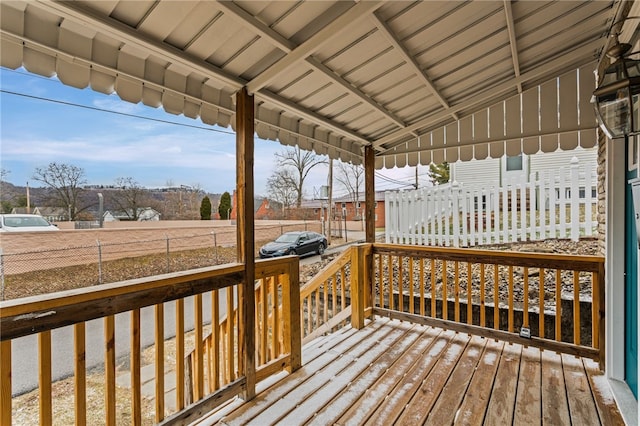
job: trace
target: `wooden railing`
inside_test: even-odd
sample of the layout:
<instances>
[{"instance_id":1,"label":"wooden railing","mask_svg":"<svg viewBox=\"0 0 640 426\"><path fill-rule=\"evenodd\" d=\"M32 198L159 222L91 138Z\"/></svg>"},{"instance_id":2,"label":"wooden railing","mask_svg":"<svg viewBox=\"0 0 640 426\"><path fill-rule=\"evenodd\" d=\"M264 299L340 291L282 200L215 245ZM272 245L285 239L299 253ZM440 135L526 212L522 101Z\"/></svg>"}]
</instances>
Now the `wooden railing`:
<instances>
[{"instance_id":1,"label":"wooden railing","mask_svg":"<svg viewBox=\"0 0 640 426\"><path fill-rule=\"evenodd\" d=\"M244 264L229 264L99 286L94 288L61 292L0 303L0 425L11 425L14 408L12 402L12 340L37 333L39 376L38 402L39 424L52 424L56 409L69 410L66 406L56 406L52 393L52 330L64 326L73 326L73 346L61 349L73 356L75 371L73 379L75 424L87 424L88 413L87 400L86 345L87 321L103 317L104 341L104 405L97 408L108 426L116 423L116 348L115 315L128 311L130 318L130 369L131 373L130 416L132 424L140 424L142 416L141 367L141 308L153 307L155 335L155 422L168 424L187 421L204 413L222 402L246 391L247 378L243 364L243 353L248 344L243 324L244 313L238 313L236 307L241 305ZM263 377L279 369L296 370L300 365L299 307L298 258L291 258L258 262L255 277L279 282L277 293L279 298L282 334L272 344L274 357L268 362L261 358L258 376ZM211 340L211 346L220 345L219 358L205 361L203 345L195 345L193 368L193 404L185 407L185 366L185 298L193 296L194 316L194 342L202 342L204 333L203 299L210 291L212 318L220 318L219 303L222 295L226 295L226 310L235 312L218 327L212 328L219 338ZM165 352L165 307L174 304L176 333L174 365L165 365L168 361ZM171 413L165 405L165 372L167 368L175 372L175 398L176 412ZM260 303L256 324L262 333L273 334L271 327L261 322L269 317Z\"/></svg>"},{"instance_id":2,"label":"wooden railing","mask_svg":"<svg viewBox=\"0 0 640 426\"><path fill-rule=\"evenodd\" d=\"M247 378L243 364L245 347L255 348L256 371L253 383L283 369L294 371L301 366L301 343L349 323L356 328L364 327L365 318L381 315L598 359L602 362L604 351L604 259L599 257L402 246L386 244L360 244L347 249L300 289L299 284L298 258L293 256L257 262L254 288L256 328L252 333L243 328L243 296L244 265L232 264L52 294L0 303L0 424L12 425L11 349L13 339L33 334L38 334L39 380L39 418L41 424L51 424L54 417L52 389L52 329L72 325L74 332L73 347L65 349L74 356L75 370L73 381L75 424L87 424L86 346L87 320L104 318L104 406L100 408L108 425L116 423L116 387L115 314L130 312L131 421L139 425L142 416L140 335L141 331L140 310L148 305L154 308L155 340L155 421L164 424L187 422L202 415L227 400L246 391ZM166 366L165 341L165 302L175 303L176 350L173 365ZM185 358L185 297L194 298L193 353ZM172 413L164 406L166 388L163 377L167 368L176 372L176 411ZM203 316L203 297L211 297L212 328L208 338Z\"/></svg>"},{"instance_id":3,"label":"wooden railing","mask_svg":"<svg viewBox=\"0 0 640 426\"><path fill-rule=\"evenodd\" d=\"M256 323L255 335L256 361L256 380L260 381L282 370L294 371L301 366L300 321L298 258L293 255L269 260L256 261L255 307ZM211 332L199 340L203 342L188 353L185 359L185 374L187 378L187 390L185 396L189 402L196 400L201 393L197 387L201 382L207 393L211 393L232 382L237 374L237 343L235 339L238 315L237 303L232 303L231 295L227 295L227 306L225 315L220 315L218 310L212 313L212 318L219 318L218 325L214 326L212 321ZM217 298L211 302L213 307L217 306L218 302ZM197 368L201 361L205 369ZM236 348L232 352L227 348Z\"/></svg>"},{"instance_id":4,"label":"wooden railing","mask_svg":"<svg viewBox=\"0 0 640 426\"><path fill-rule=\"evenodd\" d=\"M351 315L351 289L353 277L351 267L355 251L352 246L343 251L339 256L326 266L300 289L301 322L303 337L303 344L323 334L344 326Z\"/></svg>"},{"instance_id":5,"label":"wooden railing","mask_svg":"<svg viewBox=\"0 0 640 426\"><path fill-rule=\"evenodd\" d=\"M367 259L363 251L362 262L372 262L371 298L364 296L367 302L361 311L365 312L366 306L373 306L373 313L449 328L478 335L531 345L598 359L602 362L604 358L604 258L600 257L462 249L402 246L387 244L373 244L371 248L372 258Z\"/></svg>"}]
</instances>

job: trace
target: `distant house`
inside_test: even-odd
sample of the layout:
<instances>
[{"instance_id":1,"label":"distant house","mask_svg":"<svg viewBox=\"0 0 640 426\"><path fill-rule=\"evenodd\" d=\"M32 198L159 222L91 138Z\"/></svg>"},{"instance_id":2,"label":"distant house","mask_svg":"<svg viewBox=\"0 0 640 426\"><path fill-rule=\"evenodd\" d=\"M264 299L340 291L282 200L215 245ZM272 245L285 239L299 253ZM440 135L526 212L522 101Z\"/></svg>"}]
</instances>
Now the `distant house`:
<instances>
[{"instance_id":1,"label":"distant house","mask_svg":"<svg viewBox=\"0 0 640 426\"><path fill-rule=\"evenodd\" d=\"M35 207L29 210L25 207L14 207L11 212L13 214L34 214L39 215L51 222L68 221L68 213L66 209L58 207Z\"/></svg>"},{"instance_id":2,"label":"distant house","mask_svg":"<svg viewBox=\"0 0 640 426\"><path fill-rule=\"evenodd\" d=\"M104 214L103 218L105 222L122 221L131 221L133 216L134 216L133 211L129 210L130 211L115 211L107 210ZM138 208L137 214L138 218L137 221L160 221L160 213L154 209L150 207L146 207L144 208Z\"/></svg>"},{"instance_id":3,"label":"distant house","mask_svg":"<svg viewBox=\"0 0 640 426\"><path fill-rule=\"evenodd\" d=\"M363 220L363 217L365 205L365 194L361 193L358 197L358 201L354 202L351 196L347 195L339 198L333 199L334 213L334 217L341 218L346 217L346 220L351 221L356 221ZM375 227L385 227L385 196L384 191L376 191L375 196L374 213Z\"/></svg>"},{"instance_id":4,"label":"distant house","mask_svg":"<svg viewBox=\"0 0 640 426\"><path fill-rule=\"evenodd\" d=\"M488 184L501 186L512 179L523 179L528 182L531 175L553 172L564 168L568 168L573 157L577 158L580 165L595 168L597 164L597 147L586 149L580 148L564 151L560 150L548 153L538 153L529 155L523 154L515 156L504 156L500 158L489 158L481 160L459 161L450 164L450 181L465 185L484 185Z\"/></svg>"},{"instance_id":5,"label":"distant house","mask_svg":"<svg viewBox=\"0 0 640 426\"><path fill-rule=\"evenodd\" d=\"M58 207L36 207L33 211L34 214L38 214L46 219L51 222L68 221L68 212L66 209Z\"/></svg>"}]
</instances>

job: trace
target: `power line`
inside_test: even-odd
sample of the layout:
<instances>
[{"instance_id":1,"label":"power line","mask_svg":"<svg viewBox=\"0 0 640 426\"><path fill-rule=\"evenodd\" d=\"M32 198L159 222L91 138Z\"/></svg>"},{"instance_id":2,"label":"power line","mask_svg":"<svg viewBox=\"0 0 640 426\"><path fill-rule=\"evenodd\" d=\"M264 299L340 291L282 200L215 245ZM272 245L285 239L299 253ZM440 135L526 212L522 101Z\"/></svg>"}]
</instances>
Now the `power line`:
<instances>
[{"instance_id":1,"label":"power line","mask_svg":"<svg viewBox=\"0 0 640 426\"><path fill-rule=\"evenodd\" d=\"M53 103L80 108L117 115L134 118L156 122L164 124L168 124L201 130L233 135L235 135L233 131L228 131L207 127L192 125L170 121L153 118L132 114L109 110L107 109L90 106L48 98L36 96L0 89L1 94L2 93L28 98L41 101Z\"/></svg>"}]
</instances>

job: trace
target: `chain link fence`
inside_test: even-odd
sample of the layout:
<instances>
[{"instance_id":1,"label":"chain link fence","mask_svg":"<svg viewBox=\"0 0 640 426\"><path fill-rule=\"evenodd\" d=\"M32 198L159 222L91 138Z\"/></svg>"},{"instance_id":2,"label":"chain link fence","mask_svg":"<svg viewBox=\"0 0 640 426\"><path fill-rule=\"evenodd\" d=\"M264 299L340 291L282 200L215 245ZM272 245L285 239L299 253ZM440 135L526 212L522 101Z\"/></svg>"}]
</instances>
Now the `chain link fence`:
<instances>
[{"instance_id":1,"label":"chain link fence","mask_svg":"<svg viewBox=\"0 0 640 426\"><path fill-rule=\"evenodd\" d=\"M212 231L182 236L165 236L161 238L114 242L107 242L96 239L95 244L63 247L55 249L9 252L0 250L0 300L12 299L59 291L127 280L233 262L236 258L235 239L237 233L233 230L227 231ZM262 243L273 240L282 233L295 230L307 230L320 231L320 223L280 224L256 229L256 251Z\"/></svg>"}]
</instances>

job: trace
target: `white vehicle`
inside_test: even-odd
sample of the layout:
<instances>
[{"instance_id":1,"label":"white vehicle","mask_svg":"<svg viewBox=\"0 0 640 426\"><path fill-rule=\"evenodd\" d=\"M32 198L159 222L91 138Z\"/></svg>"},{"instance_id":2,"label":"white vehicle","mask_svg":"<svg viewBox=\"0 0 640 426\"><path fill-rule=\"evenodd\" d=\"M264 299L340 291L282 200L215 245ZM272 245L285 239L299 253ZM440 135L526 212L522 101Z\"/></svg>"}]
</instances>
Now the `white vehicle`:
<instances>
[{"instance_id":1,"label":"white vehicle","mask_svg":"<svg viewBox=\"0 0 640 426\"><path fill-rule=\"evenodd\" d=\"M49 222L41 216L32 214L0 214L0 232L20 232L59 231L58 227Z\"/></svg>"}]
</instances>

